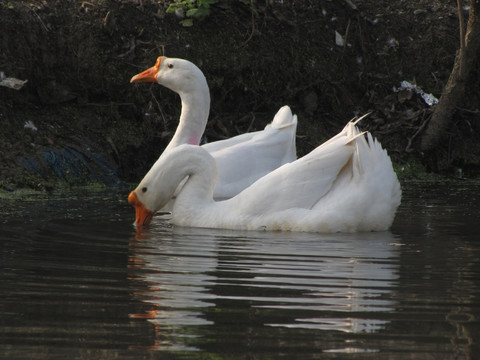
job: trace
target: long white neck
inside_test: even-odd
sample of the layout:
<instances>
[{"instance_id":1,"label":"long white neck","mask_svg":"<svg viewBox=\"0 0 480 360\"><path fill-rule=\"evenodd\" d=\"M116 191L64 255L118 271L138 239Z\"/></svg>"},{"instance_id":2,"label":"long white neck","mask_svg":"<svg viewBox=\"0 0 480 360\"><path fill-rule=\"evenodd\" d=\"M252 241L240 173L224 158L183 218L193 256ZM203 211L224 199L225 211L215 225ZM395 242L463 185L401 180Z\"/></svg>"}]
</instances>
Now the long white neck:
<instances>
[{"instance_id":1,"label":"long white neck","mask_svg":"<svg viewBox=\"0 0 480 360\"><path fill-rule=\"evenodd\" d=\"M165 151L183 144L199 145L202 136L205 130L208 119L210 107L210 96L208 86L205 80L196 84L193 88L188 91L175 91L180 95L182 108L178 126L172 139L166 148Z\"/></svg>"},{"instance_id":2,"label":"long white neck","mask_svg":"<svg viewBox=\"0 0 480 360\"><path fill-rule=\"evenodd\" d=\"M213 193L215 186L217 177L217 173L215 161L211 155L202 147L193 145L184 144L163 153L142 180L135 190L140 201L151 211L157 211L162 208L171 200L179 186L183 186L175 202L175 207L177 203L187 210L187 213L190 209L201 210L203 204L213 202Z\"/></svg>"},{"instance_id":3,"label":"long white neck","mask_svg":"<svg viewBox=\"0 0 480 360\"><path fill-rule=\"evenodd\" d=\"M177 198L178 204L183 204L184 202L191 204L198 201L202 203L213 201L213 191L215 187L217 179L217 171L215 161L208 152L201 147L181 147L186 149L180 152L175 162L175 166L176 168L180 167L185 169L188 179Z\"/></svg>"}]
</instances>

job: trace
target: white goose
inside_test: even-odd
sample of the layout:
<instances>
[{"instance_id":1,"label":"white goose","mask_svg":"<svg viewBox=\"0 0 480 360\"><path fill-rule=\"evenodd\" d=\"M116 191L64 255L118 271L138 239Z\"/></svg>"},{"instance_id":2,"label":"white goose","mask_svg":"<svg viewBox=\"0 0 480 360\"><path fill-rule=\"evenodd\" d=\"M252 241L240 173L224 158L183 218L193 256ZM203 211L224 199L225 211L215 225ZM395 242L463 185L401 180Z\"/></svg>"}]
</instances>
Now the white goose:
<instances>
[{"instance_id":1,"label":"white goose","mask_svg":"<svg viewBox=\"0 0 480 360\"><path fill-rule=\"evenodd\" d=\"M229 198L237 194L261 177L282 165L296 159L296 151L295 138L297 119L288 106L284 106L278 111L271 124L267 125L264 130L240 135L229 139L202 145L215 159L219 176L214 192L214 198L219 199ZM132 77L131 82L155 82L164 86L179 94L181 99L182 109L177 129L172 139L164 151L169 150L183 144L198 145L204 132L208 119L210 106L210 96L206 78L199 68L189 61L182 59L167 58L162 56L158 58L156 64L143 72Z\"/></svg>"},{"instance_id":2,"label":"white goose","mask_svg":"<svg viewBox=\"0 0 480 360\"><path fill-rule=\"evenodd\" d=\"M389 157L380 144L368 133L366 138L356 127L354 122L350 122L340 133L300 159L285 165L264 176L233 198L217 202L213 200L216 175L215 161L202 147L183 145L168 151L156 162L135 190L130 193L128 200L136 209L136 226L148 225L155 212L167 203L180 182L188 176L187 180L177 197L172 210L172 223L181 226L252 230L268 230L328 232L382 231L390 228L401 199L400 186Z\"/></svg>"}]
</instances>

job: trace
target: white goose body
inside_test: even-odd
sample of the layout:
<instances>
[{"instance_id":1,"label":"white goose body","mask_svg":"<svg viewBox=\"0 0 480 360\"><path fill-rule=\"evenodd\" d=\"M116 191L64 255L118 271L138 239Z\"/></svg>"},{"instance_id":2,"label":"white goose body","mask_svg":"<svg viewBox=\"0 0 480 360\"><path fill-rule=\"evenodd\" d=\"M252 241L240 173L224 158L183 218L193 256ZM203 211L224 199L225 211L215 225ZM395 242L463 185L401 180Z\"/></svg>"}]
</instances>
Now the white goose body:
<instances>
[{"instance_id":1,"label":"white goose body","mask_svg":"<svg viewBox=\"0 0 480 360\"><path fill-rule=\"evenodd\" d=\"M297 119L288 106L284 106L278 111L271 124L267 125L264 130L240 135L229 139L206 144L202 146L215 158L219 176L214 192L214 198L219 199L229 198L237 194L258 179L280 166L296 159L296 150L295 139ZM155 82L166 87L179 94L182 105L182 109L177 129L165 152L180 145L187 144L198 145L205 130L209 114L210 104L210 97L208 85L204 75L199 68L187 60L159 57L155 66L133 77L130 82Z\"/></svg>"},{"instance_id":2,"label":"white goose body","mask_svg":"<svg viewBox=\"0 0 480 360\"><path fill-rule=\"evenodd\" d=\"M215 160L201 147L184 145L168 151L158 160L129 197L129 202L137 208L136 224L140 226L149 222L151 216L169 200L179 183L188 175L187 180L177 197L172 210L172 224L182 226L249 230L329 232L382 231L390 227L401 198L400 185L392 167L390 159L379 143L368 134L368 141L358 130L353 123L349 123L340 133L302 158L283 166L264 176L233 198L217 202L213 200L216 175Z\"/></svg>"}]
</instances>

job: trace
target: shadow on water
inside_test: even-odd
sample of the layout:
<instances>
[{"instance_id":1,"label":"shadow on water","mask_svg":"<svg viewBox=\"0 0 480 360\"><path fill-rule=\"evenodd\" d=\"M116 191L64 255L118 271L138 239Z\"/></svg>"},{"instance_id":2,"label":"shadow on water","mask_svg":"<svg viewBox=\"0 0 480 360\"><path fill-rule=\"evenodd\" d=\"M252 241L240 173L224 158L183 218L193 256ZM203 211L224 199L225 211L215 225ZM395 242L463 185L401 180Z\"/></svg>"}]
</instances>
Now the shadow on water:
<instances>
[{"instance_id":1,"label":"shadow on water","mask_svg":"<svg viewBox=\"0 0 480 360\"><path fill-rule=\"evenodd\" d=\"M446 185L411 185L404 188L404 199L391 232L347 234L324 234L229 231L172 227L164 218L157 216L145 232L134 232L133 210L125 204L125 193L108 191L91 195L82 193L25 201L2 201L0 292L0 358L23 359L103 358L108 359L190 358L197 359L219 358L418 359L473 359L478 350L480 270L478 232L479 186L469 185L462 189Z\"/></svg>"}]
</instances>

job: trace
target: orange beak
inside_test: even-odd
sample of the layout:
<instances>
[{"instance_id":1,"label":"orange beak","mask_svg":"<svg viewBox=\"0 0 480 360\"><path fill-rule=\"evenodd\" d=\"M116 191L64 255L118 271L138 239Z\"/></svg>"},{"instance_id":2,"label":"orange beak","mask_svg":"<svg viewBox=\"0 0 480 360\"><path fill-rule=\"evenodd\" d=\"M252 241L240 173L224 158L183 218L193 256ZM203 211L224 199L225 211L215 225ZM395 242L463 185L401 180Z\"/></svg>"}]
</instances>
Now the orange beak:
<instances>
[{"instance_id":1,"label":"orange beak","mask_svg":"<svg viewBox=\"0 0 480 360\"><path fill-rule=\"evenodd\" d=\"M152 67L136 75L131 78L130 83L141 82L157 82L157 74L159 70L161 62L163 61L163 56L161 56L157 58L156 64Z\"/></svg>"},{"instance_id":2,"label":"orange beak","mask_svg":"<svg viewBox=\"0 0 480 360\"><path fill-rule=\"evenodd\" d=\"M128 198L128 202L135 207L136 213L136 217L135 224L140 227L149 224L154 214L154 212L150 210L147 209L143 203L141 203L136 194L133 190L129 195Z\"/></svg>"}]
</instances>

